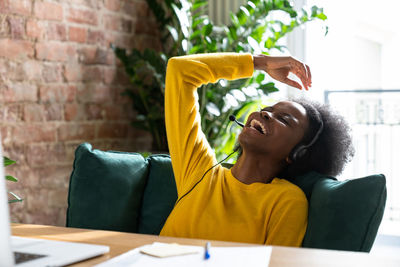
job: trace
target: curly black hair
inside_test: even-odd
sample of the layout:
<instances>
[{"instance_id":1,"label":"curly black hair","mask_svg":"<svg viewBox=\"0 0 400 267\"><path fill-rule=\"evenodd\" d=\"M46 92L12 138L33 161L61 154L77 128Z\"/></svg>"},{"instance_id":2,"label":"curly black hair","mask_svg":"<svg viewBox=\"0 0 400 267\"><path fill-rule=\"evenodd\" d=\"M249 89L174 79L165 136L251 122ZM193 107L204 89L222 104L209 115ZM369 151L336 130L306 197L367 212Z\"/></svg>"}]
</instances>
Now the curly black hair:
<instances>
[{"instance_id":1,"label":"curly black hair","mask_svg":"<svg viewBox=\"0 0 400 267\"><path fill-rule=\"evenodd\" d=\"M304 98L290 99L290 101L295 102L301 105L305 108L309 122L309 127L302 140L294 149L294 150L301 146L308 146L316 135L321 125L321 118L323 122L323 129L314 143L309 147L307 147L306 152L284 168L278 175L279 178L292 179L311 171L317 172L321 174L335 177L343 171L345 164L351 160L354 154L354 149L351 136L351 129L343 116L333 111L329 105L321 103ZM241 147L239 146L239 158L241 155Z\"/></svg>"},{"instance_id":2,"label":"curly black hair","mask_svg":"<svg viewBox=\"0 0 400 267\"><path fill-rule=\"evenodd\" d=\"M322 119L323 123L323 129L314 144L307 148L306 153L289 165L280 173L279 177L284 178L292 178L306 173L311 171L315 171L322 174L332 176L337 176L343 171L345 164L351 160L354 155L354 149L351 136L351 130L345 118L333 110L329 105L303 98L289 100L300 104L305 108L309 122L309 128L299 145L305 145L309 144L316 134L320 126L319 120Z\"/></svg>"}]
</instances>

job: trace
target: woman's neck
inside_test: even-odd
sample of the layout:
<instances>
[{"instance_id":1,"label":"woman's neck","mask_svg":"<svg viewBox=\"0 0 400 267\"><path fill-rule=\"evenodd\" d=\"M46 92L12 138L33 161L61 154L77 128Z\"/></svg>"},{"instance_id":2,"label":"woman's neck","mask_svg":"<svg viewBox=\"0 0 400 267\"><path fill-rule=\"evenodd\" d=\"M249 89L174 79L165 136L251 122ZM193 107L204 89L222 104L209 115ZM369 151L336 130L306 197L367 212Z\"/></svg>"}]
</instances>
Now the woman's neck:
<instances>
[{"instance_id":1,"label":"woman's neck","mask_svg":"<svg viewBox=\"0 0 400 267\"><path fill-rule=\"evenodd\" d=\"M255 155L247 154L243 152L236 163L232 168L232 173L234 177L243 183L247 184L251 184L257 182L266 183L270 183L283 168L282 163L278 163L273 161L270 157L260 157L260 155Z\"/></svg>"}]
</instances>

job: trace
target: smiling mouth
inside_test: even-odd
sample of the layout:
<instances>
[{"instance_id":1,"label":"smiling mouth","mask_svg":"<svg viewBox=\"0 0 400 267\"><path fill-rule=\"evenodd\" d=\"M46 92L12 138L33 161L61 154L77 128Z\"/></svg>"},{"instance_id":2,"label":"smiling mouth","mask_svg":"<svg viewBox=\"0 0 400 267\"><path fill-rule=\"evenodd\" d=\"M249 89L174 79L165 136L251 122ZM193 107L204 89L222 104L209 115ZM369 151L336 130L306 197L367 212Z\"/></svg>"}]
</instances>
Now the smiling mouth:
<instances>
[{"instance_id":1,"label":"smiling mouth","mask_svg":"<svg viewBox=\"0 0 400 267\"><path fill-rule=\"evenodd\" d=\"M265 135L266 134L266 130L264 126L261 122L255 119L253 119L250 123L250 128L252 128L260 132L260 133Z\"/></svg>"}]
</instances>

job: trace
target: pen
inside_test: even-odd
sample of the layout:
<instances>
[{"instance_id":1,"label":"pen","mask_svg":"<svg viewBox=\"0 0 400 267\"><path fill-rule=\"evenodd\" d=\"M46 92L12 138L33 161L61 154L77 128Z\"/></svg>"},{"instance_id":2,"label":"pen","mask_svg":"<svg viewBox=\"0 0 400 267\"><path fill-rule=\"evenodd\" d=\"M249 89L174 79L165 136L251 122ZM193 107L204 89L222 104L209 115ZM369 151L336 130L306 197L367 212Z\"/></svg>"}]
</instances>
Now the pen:
<instances>
[{"instance_id":1,"label":"pen","mask_svg":"<svg viewBox=\"0 0 400 267\"><path fill-rule=\"evenodd\" d=\"M205 247L204 259L207 260L210 258L210 242L206 242Z\"/></svg>"}]
</instances>

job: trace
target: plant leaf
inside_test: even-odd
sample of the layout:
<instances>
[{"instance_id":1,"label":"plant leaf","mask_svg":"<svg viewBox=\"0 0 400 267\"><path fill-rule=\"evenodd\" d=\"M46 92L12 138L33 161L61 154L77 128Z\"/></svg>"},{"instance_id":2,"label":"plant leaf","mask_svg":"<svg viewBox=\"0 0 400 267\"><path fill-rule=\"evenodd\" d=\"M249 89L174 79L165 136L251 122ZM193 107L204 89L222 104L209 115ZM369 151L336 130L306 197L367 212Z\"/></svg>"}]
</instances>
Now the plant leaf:
<instances>
[{"instance_id":1,"label":"plant leaf","mask_svg":"<svg viewBox=\"0 0 400 267\"><path fill-rule=\"evenodd\" d=\"M6 180L14 182L18 182L18 179L12 176L8 175L6 175Z\"/></svg>"},{"instance_id":2,"label":"plant leaf","mask_svg":"<svg viewBox=\"0 0 400 267\"><path fill-rule=\"evenodd\" d=\"M179 39L178 33L176 29L170 25L166 25L166 26L170 33L174 41L177 42Z\"/></svg>"},{"instance_id":3,"label":"plant leaf","mask_svg":"<svg viewBox=\"0 0 400 267\"><path fill-rule=\"evenodd\" d=\"M12 203L19 202L23 201L23 199L19 197L19 196L14 193L10 191L7 192L12 195L14 198L15 199L8 200L8 203Z\"/></svg>"},{"instance_id":4,"label":"plant leaf","mask_svg":"<svg viewBox=\"0 0 400 267\"><path fill-rule=\"evenodd\" d=\"M4 162L4 166L8 166L16 163L17 162L10 159L7 157L3 156Z\"/></svg>"}]
</instances>

